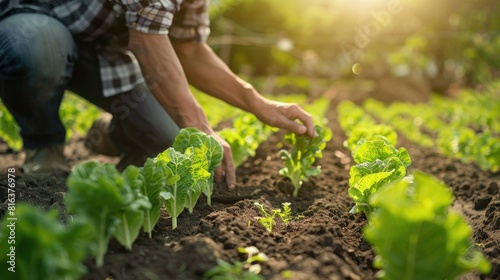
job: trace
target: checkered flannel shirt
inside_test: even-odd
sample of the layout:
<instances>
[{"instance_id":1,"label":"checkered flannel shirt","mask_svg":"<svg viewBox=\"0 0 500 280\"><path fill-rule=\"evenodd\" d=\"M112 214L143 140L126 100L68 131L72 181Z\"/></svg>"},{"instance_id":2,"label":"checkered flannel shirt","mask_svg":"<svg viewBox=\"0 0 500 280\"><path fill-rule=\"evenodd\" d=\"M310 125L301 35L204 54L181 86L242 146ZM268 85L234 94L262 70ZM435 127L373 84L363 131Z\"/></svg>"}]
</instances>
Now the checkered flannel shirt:
<instances>
[{"instance_id":1,"label":"checkered flannel shirt","mask_svg":"<svg viewBox=\"0 0 500 280\"><path fill-rule=\"evenodd\" d=\"M172 40L183 41L206 41L209 33L208 0L0 0L0 17L10 12L18 10L29 10L44 13L56 18L66 25L76 40L80 40L84 42L93 42L99 54L100 71L103 87L103 93L105 97L128 91L144 81L140 68L133 54L127 49L128 39L128 27L144 33L153 34L168 34Z\"/></svg>"}]
</instances>

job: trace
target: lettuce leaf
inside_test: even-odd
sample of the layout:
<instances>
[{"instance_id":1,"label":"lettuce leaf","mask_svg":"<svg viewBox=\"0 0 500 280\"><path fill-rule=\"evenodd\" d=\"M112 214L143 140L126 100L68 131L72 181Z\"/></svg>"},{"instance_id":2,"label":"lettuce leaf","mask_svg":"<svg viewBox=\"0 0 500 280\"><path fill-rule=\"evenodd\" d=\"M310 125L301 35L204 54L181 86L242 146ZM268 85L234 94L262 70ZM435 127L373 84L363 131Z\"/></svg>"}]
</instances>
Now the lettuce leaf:
<instances>
[{"instance_id":1,"label":"lettuce leaf","mask_svg":"<svg viewBox=\"0 0 500 280\"><path fill-rule=\"evenodd\" d=\"M163 206L163 202L161 192L164 191L168 178L173 176L172 170L168 168L163 164L157 164L153 159L149 158L146 161L142 170L142 174L144 183L142 184L141 191L143 195L147 196L151 205L151 209L146 209L144 212L144 217L143 230L148 233L150 238L152 237L152 231L159 219L161 212L161 207Z\"/></svg>"},{"instance_id":2,"label":"lettuce leaf","mask_svg":"<svg viewBox=\"0 0 500 280\"><path fill-rule=\"evenodd\" d=\"M118 230L116 236L119 242L130 248L136 234L138 222L136 220L139 212L150 206L147 198L139 194L139 172L136 167L131 167L126 170L123 175L118 171L114 165L108 164L101 164L97 162L90 161L75 167L67 179L68 191L65 199L69 211L88 220L90 224L94 227L95 236L94 237L96 262L98 266L102 266L103 262L103 258L107 250L107 246L110 239Z\"/></svg>"},{"instance_id":3,"label":"lettuce leaf","mask_svg":"<svg viewBox=\"0 0 500 280\"><path fill-rule=\"evenodd\" d=\"M44 211L28 204L20 203L16 206L15 239L10 239L12 220L4 219L1 225L0 242L0 265L2 272L2 279L79 279L85 272L85 267L82 263L87 255L90 239L93 234L93 228L82 220L78 220L66 226L60 224L57 210ZM15 260L12 264L9 254L15 254ZM11 246L16 250L11 252Z\"/></svg>"},{"instance_id":4,"label":"lettuce leaf","mask_svg":"<svg viewBox=\"0 0 500 280\"><path fill-rule=\"evenodd\" d=\"M286 166L279 171L281 175L289 178L294 186L293 196L296 197L298 195L298 191L304 181L307 181L310 176L318 176L321 172L320 166L312 166L317 158L322 158L322 150L326 147L326 143L331 139L332 135L331 131L329 128L316 125L315 129L317 136L313 138L306 135L299 135L290 132L285 135L284 142L292 145L292 151L282 150L280 152L280 156Z\"/></svg>"},{"instance_id":5,"label":"lettuce leaf","mask_svg":"<svg viewBox=\"0 0 500 280\"><path fill-rule=\"evenodd\" d=\"M370 196L378 191L382 186L405 176L407 172L406 167L412 163L410 157L405 147L398 150L386 140L382 138L376 140L366 141L363 137L358 143L359 145L354 152L353 158L358 164L351 167L350 172L349 187L348 194L353 199L356 204L350 211L350 213L356 213L361 211L368 215L373 211L373 206L370 205L369 200Z\"/></svg>"},{"instance_id":6,"label":"lettuce leaf","mask_svg":"<svg viewBox=\"0 0 500 280\"><path fill-rule=\"evenodd\" d=\"M205 154L207 162L206 170L210 173L210 177L205 182L199 181L200 186L193 188L193 193L191 201L195 201L198 199L195 195L199 192L194 190L200 188L207 197L207 204L211 206L211 196L213 192L214 171L221 163L223 155L223 149L219 142L213 137L202 132L195 128L183 128L176 137L172 146L174 149L183 153L190 147L195 147L200 149ZM193 207L188 207L191 214ZM194 205L190 202L188 205Z\"/></svg>"},{"instance_id":7,"label":"lettuce leaf","mask_svg":"<svg viewBox=\"0 0 500 280\"><path fill-rule=\"evenodd\" d=\"M123 199L123 205L120 212L119 225L113 235L119 243L125 246L129 250L131 250L133 242L136 240L144 222L144 211L150 209L151 207L148 197L141 193L141 188L143 184L142 177L138 168L134 166L128 166L123 172L124 184L120 189Z\"/></svg>"},{"instance_id":8,"label":"lettuce leaf","mask_svg":"<svg viewBox=\"0 0 500 280\"><path fill-rule=\"evenodd\" d=\"M414 172L414 183L407 180L400 180L381 189L370 198L370 203L378 208L370 216L370 224L363 229L366 239L373 245L377 256L374 262L374 266L382 269L378 276L383 279L452 279L467 271L476 269L486 274L490 269L490 265L478 250L471 244L470 239L471 230L462 218L454 213L447 213L453 197L451 192L446 186L430 175L419 172Z\"/></svg>"},{"instance_id":9,"label":"lettuce leaf","mask_svg":"<svg viewBox=\"0 0 500 280\"><path fill-rule=\"evenodd\" d=\"M186 206L193 207L202 191L199 181L206 181L210 177L210 173L206 169L208 165L205 155L199 148L193 147L188 147L184 153L179 152L172 147L157 156L156 161L163 164L172 171L173 176L169 177L166 182L165 191L161 193L166 208L172 219L172 229L177 228L177 218Z\"/></svg>"}]
</instances>

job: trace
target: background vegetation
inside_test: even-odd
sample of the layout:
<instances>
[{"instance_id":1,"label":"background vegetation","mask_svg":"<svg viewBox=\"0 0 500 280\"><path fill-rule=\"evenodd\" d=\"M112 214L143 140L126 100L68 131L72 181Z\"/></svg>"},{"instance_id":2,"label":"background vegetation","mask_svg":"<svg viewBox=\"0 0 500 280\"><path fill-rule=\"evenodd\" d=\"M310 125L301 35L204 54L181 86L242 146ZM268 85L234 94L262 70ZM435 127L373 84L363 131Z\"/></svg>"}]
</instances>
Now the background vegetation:
<instances>
[{"instance_id":1,"label":"background vegetation","mask_svg":"<svg viewBox=\"0 0 500 280\"><path fill-rule=\"evenodd\" d=\"M307 1L291 0L212 0L211 9L212 33L209 43L235 72L257 76L290 74L331 79L350 78L355 74L372 79L384 76L413 76L427 80L434 92L444 92L453 84L472 86L490 81L499 76L500 60L500 16L500 3L495 0L471 0L465 1L443 0L311 0Z\"/></svg>"}]
</instances>

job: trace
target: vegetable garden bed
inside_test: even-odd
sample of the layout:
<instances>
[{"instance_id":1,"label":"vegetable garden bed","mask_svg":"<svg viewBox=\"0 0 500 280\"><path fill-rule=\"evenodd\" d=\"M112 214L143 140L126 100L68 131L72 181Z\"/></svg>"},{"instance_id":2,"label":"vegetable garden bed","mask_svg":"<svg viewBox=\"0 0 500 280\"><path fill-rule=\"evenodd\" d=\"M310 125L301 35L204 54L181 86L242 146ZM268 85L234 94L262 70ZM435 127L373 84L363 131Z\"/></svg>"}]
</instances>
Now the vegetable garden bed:
<instances>
[{"instance_id":1,"label":"vegetable garden bed","mask_svg":"<svg viewBox=\"0 0 500 280\"><path fill-rule=\"evenodd\" d=\"M89 272L82 279L200 279L204 273L215 265L218 258L228 261L246 259L237 251L238 247L255 246L270 258L262 264L262 275L267 279L285 279L288 275L282 271L291 271L291 279L374 279L376 271L372 265L374 254L369 244L363 240L361 229L367 222L364 214L350 214L349 210L355 205L348 195L349 168L352 162L349 151L341 144L347 138L338 124L335 110L330 110L327 115L333 136L317 163L322 166L321 176L313 177L300 188L298 197L292 197L294 187L289 180L278 174L283 165L277 144L283 140L284 132L275 133L257 149L256 155L247 160L237 169L238 187L234 192L221 187L214 190L212 207L207 206L203 199L197 204L192 215L185 211L178 217L178 228L172 231L169 215L163 212L150 240L146 233L141 233L130 252L113 240L104 259L104 267L97 268L93 259L88 259L85 263ZM451 188L455 197L452 208L463 215L473 230L473 241L481 247L486 257L493 265L489 276L481 276L477 273L464 274L461 279L500 279L500 203L499 194L500 174L480 170L474 165L447 158L431 148L424 148L414 144L399 135L398 147L405 147L413 160L409 170L421 170L437 177ZM25 179L18 172L16 192L17 201L27 201L45 208L56 207L64 209L62 192L66 191L65 176L56 176L40 181ZM278 222L270 233L254 218L263 215L253 202L262 203L267 210L280 208L283 202L290 202L294 216L300 214L303 218L293 220L286 226ZM14 167L19 171L22 159L13 154L3 154L0 166L0 201L7 199L6 167ZM72 163L91 158L86 150L82 149L81 139L73 138L66 151ZM2 214L7 209L5 204L2 207ZM110 158L98 157L111 162Z\"/></svg>"}]
</instances>

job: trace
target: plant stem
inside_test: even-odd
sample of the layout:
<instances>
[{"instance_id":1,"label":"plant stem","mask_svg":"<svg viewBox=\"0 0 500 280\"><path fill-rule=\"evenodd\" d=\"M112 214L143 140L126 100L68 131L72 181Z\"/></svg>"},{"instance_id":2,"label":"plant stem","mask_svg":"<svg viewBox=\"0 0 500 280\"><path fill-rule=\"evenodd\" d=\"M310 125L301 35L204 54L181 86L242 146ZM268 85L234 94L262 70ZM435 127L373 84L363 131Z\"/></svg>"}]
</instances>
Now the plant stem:
<instances>
[{"instance_id":1,"label":"plant stem","mask_svg":"<svg viewBox=\"0 0 500 280\"><path fill-rule=\"evenodd\" d=\"M151 225L150 210L148 210L150 209L146 210L146 217L145 215L146 223L146 231L148 232L150 240L152 237L152 229Z\"/></svg>"},{"instance_id":2,"label":"plant stem","mask_svg":"<svg viewBox=\"0 0 500 280\"><path fill-rule=\"evenodd\" d=\"M124 212L123 214L122 212L123 230L124 228L125 238L125 245L126 249L131 250L132 245L131 247L130 233L128 229L128 223L127 219Z\"/></svg>"},{"instance_id":3,"label":"plant stem","mask_svg":"<svg viewBox=\"0 0 500 280\"><path fill-rule=\"evenodd\" d=\"M103 211L102 215L101 216L101 221L99 227L99 231L97 243L96 262L97 267L102 267L103 263L103 260L106 249L105 234L105 218L107 214L107 211Z\"/></svg>"},{"instance_id":4,"label":"plant stem","mask_svg":"<svg viewBox=\"0 0 500 280\"><path fill-rule=\"evenodd\" d=\"M172 197L174 204L173 202L172 225L172 230L176 228L177 226L177 204L176 200L177 196L177 183L175 183L174 188L174 194L173 199Z\"/></svg>"}]
</instances>

